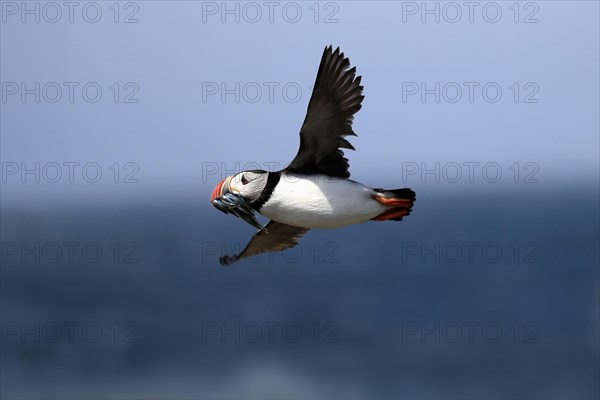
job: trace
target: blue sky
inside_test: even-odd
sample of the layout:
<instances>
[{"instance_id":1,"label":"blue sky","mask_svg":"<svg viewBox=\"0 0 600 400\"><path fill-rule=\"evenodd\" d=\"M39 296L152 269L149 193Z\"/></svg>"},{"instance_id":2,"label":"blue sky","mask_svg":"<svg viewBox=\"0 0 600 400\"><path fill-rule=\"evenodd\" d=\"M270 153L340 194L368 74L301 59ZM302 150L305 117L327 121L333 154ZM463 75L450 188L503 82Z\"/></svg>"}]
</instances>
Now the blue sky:
<instances>
[{"instance_id":1,"label":"blue sky","mask_svg":"<svg viewBox=\"0 0 600 400\"><path fill-rule=\"evenodd\" d=\"M4 168L2 199L8 205L42 197L47 201L113 200L118 202L165 195L204 199L221 177L241 166L282 167L295 156L299 133L324 45L340 46L363 77L366 97L354 123L358 137L350 139L358 151L348 152L353 178L373 185L429 187L433 190L470 184L466 177L472 164L477 188L489 186L485 178L498 169L503 173L500 183L512 184L531 174L540 181L536 189L568 182L596 186L598 178L598 2L519 2L478 3L471 9L461 3L427 2L439 14L424 13L421 2L319 2L275 2L271 9L262 3L227 2L228 14L221 2L145 2L121 3L117 14L112 2L99 2L99 10L81 5L71 10L39 7L32 15L24 12L20 3L3 2L1 27L2 83L1 156ZM80 169L90 163L87 179L99 169L103 175L94 185L82 178ZM442 173L440 186L433 175L421 177L421 169L433 169ZM32 174L21 177L22 168L40 169L40 184ZM69 165L74 165L74 183L68 183ZM135 185L122 183L126 176L139 180ZM53 183L56 167L58 163L62 176ZM454 184L455 171L460 166L462 177ZM23 84L33 92L22 99ZM234 90L222 98L222 89ZM422 89L433 91L421 98Z\"/></svg>"}]
</instances>

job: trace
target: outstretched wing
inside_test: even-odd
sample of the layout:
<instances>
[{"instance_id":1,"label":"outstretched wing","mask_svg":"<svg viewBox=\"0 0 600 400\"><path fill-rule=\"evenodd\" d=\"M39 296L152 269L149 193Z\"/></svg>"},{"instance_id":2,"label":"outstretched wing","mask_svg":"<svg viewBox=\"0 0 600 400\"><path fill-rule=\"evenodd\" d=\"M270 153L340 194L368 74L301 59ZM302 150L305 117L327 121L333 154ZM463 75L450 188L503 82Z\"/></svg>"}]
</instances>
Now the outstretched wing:
<instances>
[{"instance_id":1,"label":"outstretched wing","mask_svg":"<svg viewBox=\"0 0 600 400\"><path fill-rule=\"evenodd\" d=\"M340 148L355 149L344 137L350 135L356 136L352 129L353 116L361 107L361 103L364 97L362 93L363 87L359 85L362 77L356 77L356 67L349 69L350 63L338 47L334 52L329 45L324 50L306 116L300 132L300 146L297 155L286 169L288 172L304 174L324 174L335 177L348 178L350 175L348 162Z\"/></svg>"},{"instance_id":2,"label":"outstretched wing","mask_svg":"<svg viewBox=\"0 0 600 400\"><path fill-rule=\"evenodd\" d=\"M265 230L261 230L256 233L245 248L240 254L232 256L227 255L220 257L220 261L221 265L229 265L241 259L259 254L265 252L269 252L279 251L294 247L298 244L297 240L309 230L308 228L303 228L280 223L272 220L266 225Z\"/></svg>"}]
</instances>

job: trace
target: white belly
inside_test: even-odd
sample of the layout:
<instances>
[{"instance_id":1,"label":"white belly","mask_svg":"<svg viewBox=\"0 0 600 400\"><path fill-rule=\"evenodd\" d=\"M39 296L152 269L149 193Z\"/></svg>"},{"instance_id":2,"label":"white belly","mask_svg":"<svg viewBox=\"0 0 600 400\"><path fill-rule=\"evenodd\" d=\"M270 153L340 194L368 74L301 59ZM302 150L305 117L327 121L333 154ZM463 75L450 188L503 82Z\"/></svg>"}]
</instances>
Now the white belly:
<instances>
[{"instance_id":1,"label":"white belly","mask_svg":"<svg viewBox=\"0 0 600 400\"><path fill-rule=\"evenodd\" d=\"M335 228L365 222L384 212L387 208L370 197L375 193L373 189L351 180L330 177L323 175L302 176L298 175L282 174L281 178L272 195L260 210L261 214L273 220L291 225L309 228Z\"/></svg>"}]
</instances>

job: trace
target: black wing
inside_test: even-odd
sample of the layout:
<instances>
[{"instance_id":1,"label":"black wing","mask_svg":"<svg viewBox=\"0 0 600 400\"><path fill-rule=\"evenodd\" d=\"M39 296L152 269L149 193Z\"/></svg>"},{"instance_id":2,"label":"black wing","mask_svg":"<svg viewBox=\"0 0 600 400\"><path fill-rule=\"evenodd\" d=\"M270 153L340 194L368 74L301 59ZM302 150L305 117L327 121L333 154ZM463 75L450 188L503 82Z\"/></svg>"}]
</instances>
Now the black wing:
<instances>
[{"instance_id":1,"label":"black wing","mask_svg":"<svg viewBox=\"0 0 600 400\"><path fill-rule=\"evenodd\" d=\"M362 77L356 77L356 67L349 69L350 62L338 48L333 52L330 46L325 48L321 61L313 91L308 107L307 114L300 132L300 148L295 158L285 170L289 172L304 174L324 174L336 177L346 178L350 176L348 162L340 148L355 149L344 137L350 135L356 136L352 129L353 116L361 107L361 103L364 97L362 93L363 87L359 85Z\"/></svg>"},{"instance_id":2,"label":"black wing","mask_svg":"<svg viewBox=\"0 0 600 400\"><path fill-rule=\"evenodd\" d=\"M220 257L220 261L221 265L229 265L241 259L259 254L265 252L271 251L271 252L284 250L288 248L292 248L298 244L297 240L309 230L308 228L303 228L289 225L277 222L271 220L266 226L264 230L258 231L252 238L244 250L240 254L232 256L224 256Z\"/></svg>"}]
</instances>

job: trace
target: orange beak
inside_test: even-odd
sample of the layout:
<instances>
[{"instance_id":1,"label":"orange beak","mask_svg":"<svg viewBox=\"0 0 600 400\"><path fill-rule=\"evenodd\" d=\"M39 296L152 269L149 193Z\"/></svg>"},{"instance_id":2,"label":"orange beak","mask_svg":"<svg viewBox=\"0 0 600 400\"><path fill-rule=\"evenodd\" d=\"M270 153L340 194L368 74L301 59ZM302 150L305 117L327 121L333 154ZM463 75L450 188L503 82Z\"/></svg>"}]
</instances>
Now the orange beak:
<instances>
[{"instance_id":1,"label":"orange beak","mask_svg":"<svg viewBox=\"0 0 600 400\"><path fill-rule=\"evenodd\" d=\"M225 184L225 189L229 191L229 181L232 177L228 177L220 182L213 190L211 196L210 200L211 202L215 199L221 196L224 188L223 187Z\"/></svg>"}]
</instances>

